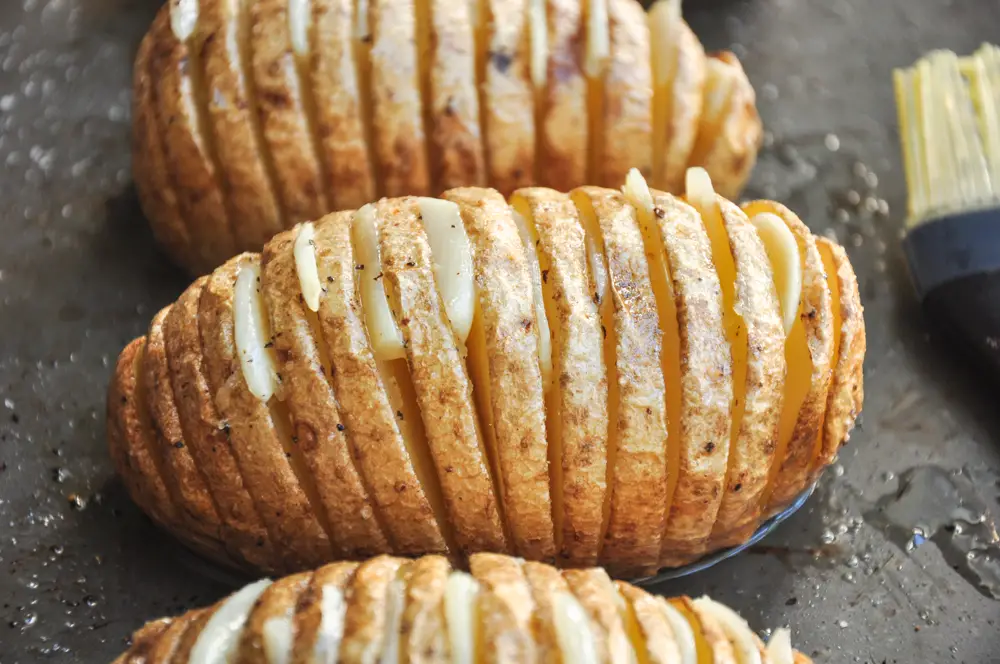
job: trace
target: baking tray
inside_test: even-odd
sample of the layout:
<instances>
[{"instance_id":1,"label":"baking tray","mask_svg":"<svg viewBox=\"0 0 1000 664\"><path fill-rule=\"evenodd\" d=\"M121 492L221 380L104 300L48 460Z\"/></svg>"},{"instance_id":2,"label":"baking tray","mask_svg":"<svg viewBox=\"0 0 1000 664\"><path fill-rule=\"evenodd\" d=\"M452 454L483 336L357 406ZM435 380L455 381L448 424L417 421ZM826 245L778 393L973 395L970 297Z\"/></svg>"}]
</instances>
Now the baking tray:
<instances>
[{"instance_id":1,"label":"baking tray","mask_svg":"<svg viewBox=\"0 0 1000 664\"><path fill-rule=\"evenodd\" d=\"M805 505L760 542L700 573L655 583L655 591L712 595L736 608L755 626L791 625L796 644L822 662L997 662L999 605L977 575L984 566L965 564L953 545L965 537L938 533L921 544L881 517L895 495L909 495L901 481L930 476L962 486L961 501L983 503L990 526L995 512L1000 420L992 387L981 386L929 333L912 298L897 243L905 202L890 81L891 67L910 64L931 47L967 52L997 35L1000 5L996 0L755 0L723 2L688 0L685 12L708 48L732 48L742 59L754 85L769 134L747 195L771 196L794 207L816 233L831 233L844 243L859 274L868 327L865 412L862 425ZM157 252L137 205L129 171L129 90L131 57L157 6L156 0L8 0L0 8L0 663L108 662L122 649L130 631L149 618L209 603L229 592L236 580L217 573L153 527L126 498L107 461L103 417L105 388L116 355L188 281Z\"/></svg>"}]
</instances>

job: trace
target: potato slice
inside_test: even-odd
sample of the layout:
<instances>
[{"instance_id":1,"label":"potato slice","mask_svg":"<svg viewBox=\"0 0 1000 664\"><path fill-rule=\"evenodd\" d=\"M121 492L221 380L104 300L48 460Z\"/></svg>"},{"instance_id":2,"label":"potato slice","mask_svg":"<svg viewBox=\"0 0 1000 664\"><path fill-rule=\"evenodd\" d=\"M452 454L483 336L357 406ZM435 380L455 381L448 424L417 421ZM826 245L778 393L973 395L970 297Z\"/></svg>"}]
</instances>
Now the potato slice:
<instances>
[{"instance_id":1,"label":"potato slice","mask_svg":"<svg viewBox=\"0 0 1000 664\"><path fill-rule=\"evenodd\" d=\"M863 404L863 364L866 347L866 338L863 311L857 280L844 248L825 238L817 238L817 244L822 258L833 300L834 351L833 374L824 421L822 448L813 463L812 473L815 479L829 465L833 463L840 448L846 441Z\"/></svg>"},{"instance_id":2,"label":"potato slice","mask_svg":"<svg viewBox=\"0 0 1000 664\"><path fill-rule=\"evenodd\" d=\"M339 660L355 662L377 662L386 642L387 615L390 598L389 588L398 577L402 567L410 565L409 561L380 555L358 566L346 590L347 606L344 621L343 635L338 654Z\"/></svg>"},{"instance_id":3,"label":"potato slice","mask_svg":"<svg viewBox=\"0 0 1000 664\"><path fill-rule=\"evenodd\" d=\"M609 290L605 293L599 288L605 363L608 373L608 492L606 496L601 563L616 575L639 575L653 571L657 566L666 511L667 451L666 393L661 361L661 348L656 299L651 284L643 237L635 209L617 191L584 186L571 194L590 237L598 240L601 255L606 258Z\"/></svg>"},{"instance_id":4,"label":"potato slice","mask_svg":"<svg viewBox=\"0 0 1000 664\"><path fill-rule=\"evenodd\" d=\"M196 265L194 261L198 255L192 248L192 239L180 210L177 195L173 188L165 159L164 149L160 139L153 99L153 83L150 71L151 54L155 46L155 33L151 30L141 41L134 64L132 115L132 160L133 178L144 215L149 219L154 236L171 258L192 274L211 270L211 265Z\"/></svg>"},{"instance_id":5,"label":"potato slice","mask_svg":"<svg viewBox=\"0 0 1000 664\"><path fill-rule=\"evenodd\" d=\"M486 184L486 167L480 120L479 102L476 81L476 59L475 30L468 3L454 0L418 0L426 5L429 16L429 52L425 54L427 85L425 93L425 111L428 115L428 148L431 158L434 192L465 185L480 186Z\"/></svg>"},{"instance_id":6,"label":"potato slice","mask_svg":"<svg viewBox=\"0 0 1000 664\"><path fill-rule=\"evenodd\" d=\"M377 161L382 191L384 196L425 195L431 194L427 160L426 138L423 123L417 50L414 0L370 0L369 14L371 35L371 89L374 155Z\"/></svg>"},{"instance_id":7,"label":"potato slice","mask_svg":"<svg viewBox=\"0 0 1000 664\"><path fill-rule=\"evenodd\" d=\"M218 412L229 425L229 439L241 473L249 491L259 497L262 517L287 568L302 569L330 559L332 552L329 537L318 519L323 510L315 498L309 499L314 488L295 455L295 448L283 427L288 423L273 403L264 403L250 391L240 367L239 352L235 344L234 286L244 265L251 271L260 259L255 255L241 255L232 259L213 273L206 283L199 303L198 322L204 345L204 355L208 381Z\"/></svg>"},{"instance_id":8,"label":"potato slice","mask_svg":"<svg viewBox=\"0 0 1000 664\"><path fill-rule=\"evenodd\" d=\"M654 213L669 264L675 295L680 347L681 399L679 450L679 471L661 550L661 563L673 566L689 561L703 552L722 499L727 466L733 385L730 350L726 340L722 310L723 302L719 279L712 262L711 244L700 217L695 209L670 195L658 193L654 199Z\"/></svg>"},{"instance_id":9,"label":"potato slice","mask_svg":"<svg viewBox=\"0 0 1000 664\"><path fill-rule=\"evenodd\" d=\"M308 585L300 596L293 619L293 631L295 636L291 664L310 664L329 661L337 656L344 633L347 608L349 599L348 590L360 563L340 562L321 567L310 577Z\"/></svg>"},{"instance_id":10,"label":"potato slice","mask_svg":"<svg viewBox=\"0 0 1000 664\"><path fill-rule=\"evenodd\" d=\"M787 372L777 448L775 452L776 463L772 467L762 499L765 513L772 513L787 504L808 487L810 482L810 469L820 450L822 424L831 377L834 330L831 292L825 278L822 260L814 237L803 223L789 210L780 204L764 201L756 201L742 206L749 217L765 212L775 214L784 221L795 237L802 262L802 293L798 318L785 342Z\"/></svg>"},{"instance_id":11,"label":"potato slice","mask_svg":"<svg viewBox=\"0 0 1000 664\"><path fill-rule=\"evenodd\" d=\"M473 250L477 297L475 321L467 342L469 374L472 378L484 435L497 453L501 494L514 551L530 559L551 561L555 552L549 479L545 411L545 375L540 368L538 348L542 342L550 348L549 332L541 296L540 272L532 278L531 271L538 272L536 254L526 254L512 210L497 191L471 188L448 191L443 195L458 204ZM534 279L538 281L537 304L531 294L535 290Z\"/></svg>"},{"instance_id":12,"label":"potato slice","mask_svg":"<svg viewBox=\"0 0 1000 664\"><path fill-rule=\"evenodd\" d=\"M415 394L451 523L461 551L505 551L507 547L502 515L494 479L498 472L490 462L491 455L478 428L478 420L472 400L471 386L454 332L449 325L434 278L430 247L418 218L418 203L416 198L384 199L376 205L377 224L381 229L381 253L385 287L402 333Z\"/></svg>"},{"instance_id":13,"label":"potato slice","mask_svg":"<svg viewBox=\"0 0 1000 664\"><path fill-rule=\"evenodd\" d=\"M321 291L318 321L331 369L333 385L361 476L371 495L395 550L401 554L447 551L447 545L442 530L448 522L434 466L426 445L416 405L405 414L401 396L388 390L393 377L381 371L368 338L363 318L362 301L357 292L360 269L350 241L353 212L340 212L327 216L316 226L315 247L318 276L325 289Z\"/></svg>"},{"instance_id":14,"label":"potato slice","mask_svg":"<svg viewBox=\"0 0 1000 664\"><path fill-rule=\"evenodd\" d=\"M231 660L253 664L288 663L291 659L295 637L294 618L299 599L306 590L313 575L311 571L282 578L267 586L256 599L242 628L242 633L231 652Z\"/></svg>"},{"instance_id":15,"label":"potato slice","mask_svg":"<svg viewBox=\"0 0 1000 664\"><path fill-rule=\"evenodd\" d=\"M237 250L258 250L275 234L284 229L284 218L277 196L275 167L266 146L254 103L250 51L250 21L245 2L238 0L218 0L201 3L200 29L192 48L199 52L203 68L203 86L213 94L205 96L206 110L206 127L213 137L220 172L224 174L225 190L234 228Z\"/></svg>"},{"instance_id":16,"label":"potato slice","mask_svg":"<svg viewBox=\"0 0 1000 664\"><path fill-rule=\"evenodd\" d=\"M482 644L488 644L486 661L519 663L534 660L536 647L532 629L532 619L534 607L531 591L519 560L507 556L483 553L473 556L470 561L470 571L480 585L478 612Z\"/></svg>"},{"instance_id":17,"label":"potato slice","mask_svg":"<svg viewBox=\"0 0 1000 664\"><path fill-rule=\"evenodd\" d=\"M216 607L192 611L175 620L162 632L157 641L145 654L145 661L152 662L171 662L176 657L178 661L188 661L191 648L201 629L211 616Z\"/></svg>"},{"instance_id":18,"label":"potato slice","mask_svg":"<svg viewBox=\"0 0 1000 664\"><path fill-rule=\"evenodd\" d=\"M326 167L327 178L326 189L332 209L355 209L375 199L378 195L371 132L368 46L357 35L356 27L359 20L367 24L367 2L348 0L311 0L313 25L312 58L302 85L310 88L315 108L315 128ZM366 14L361 17L354 15L355 9Z\"/></svg>"},{"instance_id":19,"label":"potato slice","mask_svg":"<svg viewBox=\"0 0 1000 664\"><path fill-rule=\"evenodd\" d=\"M707 60L707 73L704 104L698 138L689 159L690 166L702 166L712 174L719 193L728 198L735 198L743 188L756 160L757 153L763 134L762 124L756 108L755 93L738 59L732 53L724 51L710 56Z\"/></svg>"},{"instance_id":20,"label":"potato slice","mask_svg":"<svg viewBox=\"0 0 1000 664\"><path fill-rule=\"evenodd\" d=\"M661 607L661 600L627 583L616 581L615 585L620 595L628 602L630 619L633 623L631 638L638 655L638 664L682 664L680 649L670 623Z\"/></svg>"},{"instance_id":21,"label":"potato slice","mask_svg":"<svg viewBox=\"0 0 1000 664\"><path fill-rule=\"evenodd\" d=\"M586 614L573 597L565 580L558 570L548 565L527 560L523 566L524 576L529 585L534 606L533 621L533 635L536 645L537 661L543 664L560 664L565 658L563 643L568 640L572 642L568 647L572 647L573 643L581 643L582 639L577 638L575 642L565 636L568 626L571 634L575 628L572 619L567 626L565 606L557 606L557 598L564 596L573 601L588 630L583 636L589 636L589 625L586 625ZM596 657L596 650L591 644L584 642L581 647L590 648L585 652L594 652ZM575 661L570 656L568 661Z\"/></svg>"},{"instance_id":22,"label":"potato slice","mask_svg":"<svg viewBox=\"0 0 1000 664\"><path fill-rule=\"evenodd\" d=\"M276 235L267 245L262 254L260 283L263 308L268 312L272 344L283 386L279 397L287 408L292 439L306 471L315 485L319 505L336 538L333 544L343 558L359 558L392 551L383 524L384 516L376 511L355 461L356 454L351 441L352 434L343 423L338 400L329 380L331 363L322 342L318 321L303 305L293 249L295 230ZM317 271L314 255L311 260L312 270Z\"/></svg>"},{"instance_id":23,"label":"potato slice","mask_svg":"<svg viewBox=\"0 0 1000 664\"><path fill-rule=\"evenodd\" d=\"M536 183L561 191L566 191L586 183L588 159L588 119L587 102L588 90L586 74L584 70L585 45L578 35L584 28L584 17L580 0L547 0L548 36L548 69L539 130Z\"/></svg>"},{"instance_id":24,"label":"potato slice","mask_svg":"<svg viewBox=\"0 0 1000 664\"><path fill-rule=\"evenodd\" d=\"M220 518L206 485L191 453L184 441L171 386L164 341L163 322L170 311L168 306L155 315L149 329L142 363L143 369L139 377L139 393L145 397L144 406L152 432L153 454L159 454L163 477L174 504L178 506L182 524L193 538L207 540L199 548L212 547L222 535Z\"/></svg>"},{"instance_id":25,"label":"potato slice","mask_svg":"<svg viewBox=\"0 0 1000 664\"><path fill-rule=\"evenodd\" d=\"M197 77L201 75L199 55L176 37L169 24L174 3L169 3L157 16L150 30L153 46L150 57L148 74L151 80L151 105L164 153L164 163L191 240L191 246L197 257L191 264L204 268L214 265L217 257L233 255L235 242L223 195L216 178L216 168L211 155L210 133L205 130Z\"/></svg>"},{"instance_id":26,"label":"potato slice","mask_svg":"<svg viewBox=\"0 0 1000 664\"><path fill-rule=\"evenodd\" d=\"M636 660L636 654L627 634L622 611L627 608L623 599L618 593L614 584L604 570L599 568L590 569L572 569L564 571L563 575L570 589L584 611L589 620L590 631L597 654L597 661L612 664L627 664Z\"/></svg>"},{"instance_id":27,"label":"potato slice","mask_svg":"<svg viewBox=\"0 0 1000 664\"><path fill-rule=\"evenodd\" d=\"M517 191L510 200L514 208L528 223L536 238L547 314L553 333L553 381L548 387L546 402L550 468L557 550L561 564L566 566L594 564L599 553L604 500L607 489L607 379L602 357L603 336L589 272L584 230L570 196L546 189L530 188Z\"/></svg>"},{"instance_id":28,"label":"potato slice","mask_svg":"<svg viewBox=\"0 0 1000 664\"><path fill-rule=\"evenodd\" d=\"M764 491L777 437L781 400L781 388L785 377L784 332L780 318L780 309L766 252L754 228L739 208L715 194L707 172L700 168L691 168L687 176L687 199L700 213L711 243L713 259L722 289L724 324L732 358L733 399L730 420L730 444L725 491L713 529L712 548L716 548L716 541L735 544L746 539L758 523L760 494Z\"/></svg>"},{"instance_id":29,"label":"potato slice","mask_svg":"<svg viewBox=\"0 0 1000 664\"><path fill-rule=\"evenodd\" d=\"M625 180L630 169L635 167L647 177L653 177L653 88L650 35L646 16L639 4L630 0L606 0L610 26L610 53L603 79L602 132L602 148L594 159L597 166L591 173L589 182L609 187L619 187Z\"/></svg>"},{"instance_id":30,"label":"potato slice","mask_svg":"<svg viewBox=\"0 0 1000 664\"><path fill-rule=\"evenodd\" d=\"M449 660L449 638L445 614L445 598L449 582L450 565L446 559L440 556L424 556L414 561L409 567L405 601L400 630L404 637L403 647L404 661L420 664L446 664ZM469 618L474 620L475 613L470 613Z\"/></svg>"},{"instance_id":31,"label":"potato slice","mask_svg":"<svg viewBox=\"0 0 1000 664\"><path fill-rule=\"evenodd\" d=\"M537 179L534 169L536 161L536 123L534 107L535 92L532 76L532 58L528 4L537 0L483 0L478 13L477 78L480 95L479 103L489 182L506 196L518 188L529 185Z\"/></svg>"},{"instance_id":32,"label":"potato slice","mask_svg":"<svg viewBox=\"0 0 1000 664\"><path fill-rule=\"evenodd\" d=\"M698 134L699 122L702 115L706 70L704 50L700 42L681 17L680 0L658 0L648 12L654 93L653 104L653 182L658 188L677 193L682 190L686 168Z\"/></svg>"},{"instance_id":33,"label":"potato slice","mask_svg":"<svg viewBox=\"0 0 1000 664\"><path fill-rule=\"evenodd\" d=\"M248 4L250 27L244 38L249 40L254 100L260 116L265 145L273 164L287 225L317 218L330 209L325 193L326 185L309 124L290 28L288 0L259 0Z\"/></svg>"}]
</instances>

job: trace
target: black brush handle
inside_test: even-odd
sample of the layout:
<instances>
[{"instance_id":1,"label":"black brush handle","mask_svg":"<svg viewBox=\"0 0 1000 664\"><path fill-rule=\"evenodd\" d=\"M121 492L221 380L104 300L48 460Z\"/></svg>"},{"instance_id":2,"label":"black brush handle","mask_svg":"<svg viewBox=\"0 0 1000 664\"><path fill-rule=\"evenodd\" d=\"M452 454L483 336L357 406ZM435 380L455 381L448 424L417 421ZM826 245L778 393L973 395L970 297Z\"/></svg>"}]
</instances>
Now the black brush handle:
<instances>
[{"instance_id":1,"label":"black brush handle","mask_svg":"<svg viewBox=\"0 0 1000 664\"><path fill-rule=\"evenodd\" d=\"M991 209L941 218L916 227L907 236L904 243L912 277L926 313L932 322L949 335L960 351L985 364L981 368L992 374L995 379L1000 380L1000 210Z\"/></svg>"}]
</instances>

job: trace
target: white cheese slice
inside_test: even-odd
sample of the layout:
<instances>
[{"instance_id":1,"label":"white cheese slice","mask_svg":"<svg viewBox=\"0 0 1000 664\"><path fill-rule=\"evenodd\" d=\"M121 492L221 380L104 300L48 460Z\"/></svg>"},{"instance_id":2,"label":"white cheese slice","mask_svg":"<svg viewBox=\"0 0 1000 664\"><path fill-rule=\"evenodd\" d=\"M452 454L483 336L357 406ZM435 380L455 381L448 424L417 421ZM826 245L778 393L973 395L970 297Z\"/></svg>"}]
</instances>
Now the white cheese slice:
<instances>
[{"instance_id":1,"label":"white cheese slice","mask_svg":"<svg viewBox=\"0 0 1000 664\"><path fill-rule=\"evenodd\" d=\"M802 288L802 268L799 248L794 236L783 220L774 213L760 213L750 219L763 243L771 265L775 285L780 304L785 334L789 333L797 318Z\"/></svg>"},{"instance_id":2,"label":"white cheese slice","mask_svg":"<svg viewBox=\"0 0 1000 664\"><path fill-rule=\"evenodd\" d=\"M589 79L598 79L602 77L610 52L610 32L608 14L607 0L589 0L587 16L587 46L585 60L585 72Z\"/></svg>"},{"instance_id":3,"label":"white cheese slice","mask_svg":"<svg viewBox=\"0 0 1000 664\"><path fill-rule=\"evenodd\" d=\"M320 623L313 649L313 661L317 664L333 664L337 661L340 644L343 636L346 607L345 595L341 589L332 585L327 585L322 588L320 607L321 615Z\"/></svg>"},{"instance_id":4,"label":"white cheese slice","mask_svg":"<svg viewBox=\"0 0 1000 664\"><path fill-rule=\"evenodd\" d=\"M188 660L189 664L227 664L237 646L241 632L256 601L271 583L270 579L262 579L244 587L225 600L206 623L193 646Z\"/></svg>"},{"instance_id":5,"label":"white cheese slice","mask_svg":"<svg viewBox=\"0 0 1000 664\"><path fill-rule=\"evenodd\" d=\"M244 378L250 392L262 401L267 402L275 392L277 374L271 354L265 346L269 341L269 325L265 318L259 289L260 271L259 264L255 261L244 263L240 266L234 289L234 326L235 342Z\"/></svg>"},{"instance_id":6,"label":"white cheese slice","mask_svg":"<svg viewBox=\"0 0 1000 664\"><path fill-rule=\"evenodd\" d=\"M311 19L311 0L288 0L287 10L290 38L294 52L299 56L307 56L310 50L308 31Z\"/></svg>"},{"instance_id":7,"label":"white cheese slice","mask_svg":"<svg viewBox=\"0 0 1000 664\"><path fill-rule=\"evenodd\" d=\"M405 590L405 583L401 578L396 578L389 585L387 592L387 605L384 632L386 636L380 657L379 664L399 664L400 658L400 630L404 608Z\"/></svg>"},{"instance_id":8,"label":"white cheese slice","mask_svg":"<svg viewBox=\"0 0 1000 664\"><path fill-rule=\"evenodd\" d=\"M264 624L262 630L262 643L265 656L268 664L289 664L292 654L294 635L293 622L291 616L285 615L269 618Z\"/></svg>"},{"instance_id":9,"label":"white cheese slice","mask_svg":"<svg viewBox=\"0 0 1000 664\"><path fill-rule=\"evenodd\" d=\"M170 21L171 29L178 41L182 42L187 42L194 33L197 23L199 15L199 0L172 0L170 8Z\"/></svg>"},{"instance_id":10,"label":"white cheese slice","mask_svg":"<svg viewBox=\"0 0 1000 664\"><path fill-rule=\"evenodd\" d=\"M598 664L599 660L593 634L587 614L576 598L568 592L560 592L553 599L554 624L557 640L562 656L562 661L577 664Z\"/></svg>"},{"instance_id":11,"label":"white cheese slice","mask_svg":"<svg viewBox=\"0 0 1000 664\"><path fill-rule=\"evenodd\" d=\"M476 627L479 584L471 575L460 571L453 571L447 580L444 597L445 614L452 664L474 664L476 652Z\"/></svg>"},{"instance_id":12,"label":"white cheese slice","mask_svg":"<svg viewBox=\"0 0 1000 664\"><path fill-rule=\"evenodd\" d=\"M454 332L464 342L467 338L472 324L475 308L475 293L471 247L458 205L450 201L425 197L418 200L423 224L432 253L436 283Z\"/></svg>"},{"instance_id":13,"label":"white cheese slice","mask_svg":"<svg viewBox=\"0 0 1000 664\"><path fill-rule=\"evenodd\" d=\"M356 278L359 283L359 290L364 309L365 321L374 353L377 359L385 361L404 358L405 354L402 335L393 317L385 290L380 254L375 208L369 204L358 210L353 217L352 226L352 237L354 244L356 268Z\"/></svg>"},{"instance_id":14,"label":"white cheese slice","mask_svg":"<svg viewBox=\"0 0 1000 664\"><path fill-rule=\"evenodd\" d=\"M296 234L293 249L294 260L301 291L306 305L311 311L317 312L319 308L319 301L322 288L319 278L315 250L315 228L311 222L305 222L296 226Z\"/></svg>"},{"instance_id":15,"label":"white cheese slice","mask_svg":"<svg viewBox=\"0 0 1000 664\"><path fill-rule=\"evenodd\" d=\"M547 82L548 48L548 35L546 5L546 0L529 0L528 14L527 18L530 42L530 72L535 89L539 91L544 90Z\"/></svg>"}]
</instances>

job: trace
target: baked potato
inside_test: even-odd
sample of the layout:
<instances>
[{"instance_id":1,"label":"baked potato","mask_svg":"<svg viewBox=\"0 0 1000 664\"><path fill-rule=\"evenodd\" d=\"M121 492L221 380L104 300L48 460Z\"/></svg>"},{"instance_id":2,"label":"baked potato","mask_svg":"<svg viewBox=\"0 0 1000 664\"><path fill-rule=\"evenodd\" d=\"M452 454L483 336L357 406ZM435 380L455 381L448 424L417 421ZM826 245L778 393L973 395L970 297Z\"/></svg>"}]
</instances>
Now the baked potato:
<instances>
[{"instance_id":1,"label":"baked potato","mask_svg":"<svg viewBox=\"0 0 1000 664\"><path fill-rule=\"evenodd\" d=\"M381 556L362 563L340 562L273 581L266 578L250 584L208 608L193 610L182 616L151 621L134 633L131 646L114 664L165 664L169 662L252 664L331 664L335 662L424 662L430 664L565 662L580 664L651 662L658 664L808 664L809 658L792 649L789 629L775 630L766 646L737 612L709 598L657 597L624 582L611 580L604 570L593 568L561 571L547 565L496 554L473 554L468 572L452 569L446 557L428 556L412 560Z\"/></svg>"},{"instance_id":2,"label":"baked potato","mask_svg":"<svg viewBox=\"0 0 1000 664\"><path fill-rule=\"evenodd\" d=\"M546 188L520 188L507 200L496 190L460 187L439 198L388 198L277 234L259 254L241 254L195 282L120 354L107 403L111 456L133 499L159 524L216 561L258 571L301 571L335 559L438 553L460 560L474 552L507 553L568 568L604 565L616 576L634 578L745 541L763 521L805 491L833 460L862 406L865 333L857 282L843 249L811 234L791 210L765 200L738 207L715 193L704 169L690 169L683 198L650 189L636 170L621 191L585 186L565 194Z\"/></svg>"},{"instance_id":3,"label":"baked potato","mask_svg":"<svg viewBox=\"0 0 1000 664\"><path fill-rule=\"evenodd\" d=\"M538 185L565 191L587 183L617 187L633 165L660 189L679 192L687 165L705 166L721 192L731 197L740 191L754 163L762 133L753 90L736 58L728 53L707 55L680 15L680 0L661 0L647 14L635 0L169 0L158 14L138 50L134 70L133 125L133 174L142 207L166 253L195 276L205 274L239 252L258 249L276 233L334 210L355 209L382 196L431 195L460 186L493 186L506 195L523 186Z\"/></svg>"}]
</instances>

